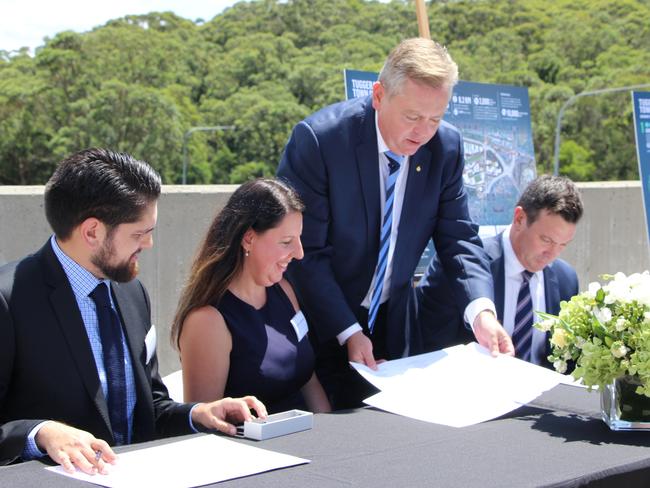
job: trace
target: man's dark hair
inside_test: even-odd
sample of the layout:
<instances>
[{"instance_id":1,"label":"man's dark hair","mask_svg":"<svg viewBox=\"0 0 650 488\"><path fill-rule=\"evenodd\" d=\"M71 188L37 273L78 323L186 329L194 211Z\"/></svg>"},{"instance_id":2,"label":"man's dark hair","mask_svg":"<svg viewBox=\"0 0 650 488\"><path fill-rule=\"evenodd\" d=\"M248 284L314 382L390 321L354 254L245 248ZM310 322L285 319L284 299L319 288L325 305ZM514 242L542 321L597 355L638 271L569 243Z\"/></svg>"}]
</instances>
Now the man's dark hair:
<instances>
[{"instance_id":1,"label":"man's dark hair","mask_svg":"<svg viewBox=\"0 0 650 488\"><path fill-rule=\"evenodd\" d=\"M90 148L72 155L61 161L45 187L45 209L46 217L56 236L64 240L69 238L74 228L90 217L96 218L106 225L110 230L120 224L134 222L139 219L145 207L159 197L161 189L160 175L146 162L138 160L127 154L99 148Z\"/></svg>"},{"instance_id":2,"label":"man's dark hair","mask_svg":"<svg viewBox=\"0 0 650 488\"><path fill-rule=\"evenodd\" d=\"M536 220L541 210L546 210L552 214L560 215L566 222L577 224L583 213L583 205L581 197L575 184L568 178L561 176L542 175L530 183L524 191L516 205L522 207L526 214L529 226Z\"/></svg>"}]
</instances>

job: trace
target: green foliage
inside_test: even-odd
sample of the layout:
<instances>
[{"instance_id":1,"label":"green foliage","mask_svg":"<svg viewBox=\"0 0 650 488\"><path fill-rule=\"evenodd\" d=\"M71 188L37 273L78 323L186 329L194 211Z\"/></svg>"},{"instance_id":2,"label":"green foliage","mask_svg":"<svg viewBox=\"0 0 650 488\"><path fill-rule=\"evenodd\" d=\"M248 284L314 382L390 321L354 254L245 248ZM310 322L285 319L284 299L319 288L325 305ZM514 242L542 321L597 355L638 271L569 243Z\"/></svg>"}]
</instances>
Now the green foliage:
<instances>
[{"instance_id":1,"label":"green foliage","mask_svg":"<svg viewBox=\"0 0 650 488\"><path fill-rule=\"evenodd\" d=\"M650 308L650 274L645 273L626 276L622 273L611 276L602 276L608 282L603 285L596 282L589 284L589 290L572 297L570 301L561 303L561 310L558 316L537 312L544 320L534 326L539 329L550 332L552 351L548 359L559 372L565 372L568 360L574 362L576 367L572 374L577 379L581 379L588 387L597 386L602 389L616 379L626 375L636 376L640 384L636 392L650 397Z\"/></svg>"},{"instance_id":2,"label":"green foliage","mask_svg":"<svg viewBox=\"0 0 650 488\"><path fill-rule=\"evenodd\" d=\"M587 181L595 170L595 166L592 161L592 152L571 140L567 140L562 144L559 157L561 173L575 181Z\"/></svg>"},{"instance_id":3,"label":"green foliage","mask_svg":"<svg viewBox=\"0 0 650 488\"><path fill-rule=\"evenodd\" d=\"M253 179L261 177L272 177L275 172L272 166L263 162L248 162L234 168L230 175L230 183L237 184Z\"/></svg>"},{"instance_id":4,"label":"green foliage","mask_svg":"<svg viewBox=\"0 0 650 488\"><path fill-rule=\"evenodd\" d=\"M90 144L128 151L153 163L168 184L181 181L184 135L193 126L235 125L235 130L193 134L187 141L189 183L237 183L255 176L273 174L292 126L309 113L344 98L343 68L378 71L391 47L404 38L418 35L413 2L402 0L381 3L374 0L262 0L238 3L211 20L192 22L165 11L115 19L87 33L62 32L45 42L32 57L25 49L15 52L0 51L0 184L44 184L59 159ZM529 86L536 156L540 171L551 171L555 123L560 106L571 96L585 90L650 82L650 5L644 0L518 0L458 0L427 3L432 37L446 45L459 65L462 80ZM561 172L579 180L637 179L637 170L629 93L581 98L567 110L562 127Z\"/></svg>"}]
</instances>

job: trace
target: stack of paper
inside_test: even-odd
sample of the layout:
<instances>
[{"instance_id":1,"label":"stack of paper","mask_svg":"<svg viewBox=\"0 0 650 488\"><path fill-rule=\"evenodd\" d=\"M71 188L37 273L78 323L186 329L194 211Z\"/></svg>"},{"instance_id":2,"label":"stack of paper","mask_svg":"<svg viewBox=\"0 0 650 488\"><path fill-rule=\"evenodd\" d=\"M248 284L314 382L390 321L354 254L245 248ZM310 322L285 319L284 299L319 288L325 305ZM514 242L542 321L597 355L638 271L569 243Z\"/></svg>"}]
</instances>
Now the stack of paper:
<instances>
[{"instance_id":1,"label":"stack of paper","mask_svg":"<svg viewBox=\"0 0 650 488\"><path fill-rule=\"evenodd\" d=\"M484 348L475 342L417 356L381 363L376 372L358 363L350 363L364 378L382 391L365 400L367 404L383 410L425 421L456 427L471 425L501 416L531 401L542 393L565 381L566 377L550 370L509 356L501 355L495 358Z\"/></svg>"},{"instance_id":2,"label":"stack of paper","mask_svg":"<svg viewBox=\"0 0 650 488\"><path fill-rule=\"evenodd\" d=\"M91 476L78 471L69 475L60 466L45 468L58 473L102 486L119 488L162 487L187 488L209 484L280 468L308 463L308 460L239 443L213 435L205 435L154 447L141 449L120 454L116 465L109 465L110 474L106 475L98 474Z\"/></svg>"}]
</instances>

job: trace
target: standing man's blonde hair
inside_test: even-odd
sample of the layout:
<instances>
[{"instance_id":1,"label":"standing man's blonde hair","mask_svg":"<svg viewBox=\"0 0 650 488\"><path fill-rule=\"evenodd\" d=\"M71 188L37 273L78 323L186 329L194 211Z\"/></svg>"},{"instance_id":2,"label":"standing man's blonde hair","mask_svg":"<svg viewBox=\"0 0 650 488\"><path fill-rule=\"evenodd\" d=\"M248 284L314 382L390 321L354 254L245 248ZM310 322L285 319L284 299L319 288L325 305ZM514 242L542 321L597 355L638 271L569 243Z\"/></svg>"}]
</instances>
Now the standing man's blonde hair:
<instances>
[{"instance_id":1,"label":"standing man's blonde hair","mask_svg":"<svg viewBox=\"0 0 650 488\"><path fill-rule=\"evenodd\" d=\"M379 75L379 81L384 87L388 94L392 95L400 91L406 79L425 84L433 88L447 87L450 91L458 81L458 67L449 54L445 47L432 40L423 38L411 38L403 41L391 51Z\"/></svg>"}]
</instances>

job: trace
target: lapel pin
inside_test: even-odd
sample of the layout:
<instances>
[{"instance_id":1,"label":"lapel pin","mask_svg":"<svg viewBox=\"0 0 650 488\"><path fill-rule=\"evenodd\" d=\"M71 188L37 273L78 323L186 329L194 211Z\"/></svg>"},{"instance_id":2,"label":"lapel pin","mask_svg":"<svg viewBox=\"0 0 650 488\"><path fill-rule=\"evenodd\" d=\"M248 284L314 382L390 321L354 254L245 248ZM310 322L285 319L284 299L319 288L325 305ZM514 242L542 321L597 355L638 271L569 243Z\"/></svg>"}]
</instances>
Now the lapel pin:
<instances>
[{"instance_id":1,"label":"lapel pin","mask_svg":"<svg viewBox=\"0 0 650 488\"><path fill-rule=\"evenodd\" d=\"M416 172L420 172L421 170L421 166L419 165L417 166L416 167Z\"/></svg>"}]
</instances>

